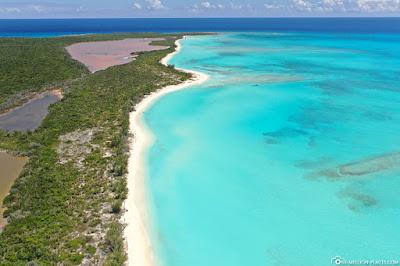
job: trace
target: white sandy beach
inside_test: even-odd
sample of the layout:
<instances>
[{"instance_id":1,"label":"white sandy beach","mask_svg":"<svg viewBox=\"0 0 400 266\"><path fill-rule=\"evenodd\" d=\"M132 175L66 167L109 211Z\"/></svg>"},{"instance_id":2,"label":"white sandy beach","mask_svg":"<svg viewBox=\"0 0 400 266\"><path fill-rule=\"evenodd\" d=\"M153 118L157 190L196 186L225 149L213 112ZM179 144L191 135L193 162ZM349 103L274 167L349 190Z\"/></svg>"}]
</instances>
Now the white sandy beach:
<instances>
[{"instance_id":1,"label":"white sandy beach","mask_svg":"<svg viewBox=\"0 0 400 266\"><path fill-rule=\"evenodd\" d=\"M178 85L168 86L145 97L140 103L135 106L135 110L130 115L130 132L133 137L130 141L130 155L128 163L128 197L124 204L126 212L123 217L123 221L126 225L124 233L128 257L128 261L127 265L136 266L156 266L156 259L152 245L150 229L150 221L148 211L148 203L146 183L147 174L146 163L147 151L154 141L153 135L143 120L143 113L155 103L160 98L167 94L196 85L203 83L208 79L208 76L202 73L182 69L178 69L193 74L193 78ZM167 65L171 58L181 51L181 46L179 39L176 43L176 48L175 52L169 54L161 60L162 64Z\"/></svg>"}]
</instances>

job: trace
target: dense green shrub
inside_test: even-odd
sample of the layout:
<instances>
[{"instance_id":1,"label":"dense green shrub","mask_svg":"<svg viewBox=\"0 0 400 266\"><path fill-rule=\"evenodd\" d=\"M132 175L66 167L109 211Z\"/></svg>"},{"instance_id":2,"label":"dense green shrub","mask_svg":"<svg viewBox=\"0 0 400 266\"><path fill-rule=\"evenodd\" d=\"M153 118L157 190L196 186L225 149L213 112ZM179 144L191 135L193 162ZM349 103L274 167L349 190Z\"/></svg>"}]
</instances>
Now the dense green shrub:
<instances>
[{"instance_id":1,"label":"dense green shrub","mask_svg":"<svg viewBox=\"0 0 400 266\"><path fill-rule=\"evenodd\" d=\"M77 265L85 258L90 258L95 265L99 254L107 254L106 265L123 265L126 257L123 247L122 226L118 221L121 214L121 205L127 194L126 180L127 166L127 147L129 112L145 95L167 85L176 84L190 76L162 65L158 61L174 49L155 51L142 54L132 63L112 68L89 75L87 70L80 64L70 59L63 47L76 42L95 40L118 39L129 37L156 37L159 35L98 35L43 39L12 39L0 38L0 61L5 63L0 68L0 104L29 91L39 91L55 83L66 91L64 100L52 106L48 115L38 130L29 134L0 132L0 148L29 155L29 161L20 177L16 181L10 194L5 200L5 204L8 209L5 214L11 222L0 235L0 265L25 265L30 262L40 265ZM63 164L59 163L60 156L57 151L60 136L73 132L94 129L98 130L92 144L96 147L79 165L76 160ZM107 233L105 243L94 243L90 235L92 233ZM104 203L112 206L113 216L106 219L101 215L106 212ZM161 44L172 46L175 36L167 35L169 39ZM111 152L112 156L104 156L105 151ZM96 252L96 247L104 251Z\"/></svg>"}]
</instances>

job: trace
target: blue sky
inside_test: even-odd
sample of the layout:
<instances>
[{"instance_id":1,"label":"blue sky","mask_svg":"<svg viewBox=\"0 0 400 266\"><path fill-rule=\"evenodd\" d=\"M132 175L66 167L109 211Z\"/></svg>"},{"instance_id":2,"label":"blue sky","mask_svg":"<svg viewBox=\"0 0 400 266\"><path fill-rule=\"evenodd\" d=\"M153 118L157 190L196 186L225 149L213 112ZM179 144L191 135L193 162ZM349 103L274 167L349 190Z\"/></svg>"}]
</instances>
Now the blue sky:
<instances>
[{"instance_id":1,"label":"blue sky","mask_svg":"<svg viewBox=\"0 0 400 266\"><path fill-rule=\"evenodd\" d=\"M234 17L271 17L296 16L400 16L400 0L0 0L0 18L75 18L94 17L98 18L111 17Z\"/></svg>"}]
</instances>

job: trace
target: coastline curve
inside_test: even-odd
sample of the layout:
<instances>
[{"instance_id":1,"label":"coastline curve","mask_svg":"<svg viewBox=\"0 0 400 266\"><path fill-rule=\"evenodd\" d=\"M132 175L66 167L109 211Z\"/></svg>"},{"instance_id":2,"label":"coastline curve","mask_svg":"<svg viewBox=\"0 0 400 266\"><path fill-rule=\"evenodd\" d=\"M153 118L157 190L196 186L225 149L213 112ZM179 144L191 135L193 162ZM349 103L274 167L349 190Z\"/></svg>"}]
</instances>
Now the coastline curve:
<instances>
[{"instance_id":1,"label":"coastline curve","mask_svg":"<svg viewBox=\"0 0 400 266\"><path fill-rule=\"evenodd\" d=\"M196 71L179 68L177 70L192 74L192 78L182 83L175 85L167 86L146 96L142 101L137 104L129 116L129 131L131 136L129 143L130 155L128 161L128 174L127 178L128 194L127 198L124 203L124 208L125 212L122 218L122 222L126 225L124 231L125 247L127 255L127 265L132 266L156 266L156 258L152 244L150 230L150 224L148 212L148 203L146 190L147 166L146 168L147 152L154 142L155 137L144 121L143 114L159 99L167 94L203 83L208 79L208 75ZM179 39L175 43L175 51L169 54L159 62L167 67L170 60L181 51L182 46Z\"/></svg>"}]
</instances>

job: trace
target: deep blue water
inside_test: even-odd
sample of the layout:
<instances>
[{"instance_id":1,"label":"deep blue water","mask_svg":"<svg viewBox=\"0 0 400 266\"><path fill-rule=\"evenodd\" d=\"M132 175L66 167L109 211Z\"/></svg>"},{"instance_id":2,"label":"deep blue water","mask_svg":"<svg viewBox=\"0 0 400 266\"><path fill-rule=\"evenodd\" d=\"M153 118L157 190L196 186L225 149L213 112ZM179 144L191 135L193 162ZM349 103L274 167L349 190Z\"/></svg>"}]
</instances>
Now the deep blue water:
<instances>
[{"instance_id":1,"label":"deep blue water","mask_svg":"<svg viewBox=\"0 0 400 266\"><path fill-rule=\"evenodd\" d=\"M400 18L222 18L166 19L155 18L157 19L56 19L0 20L0 36L17 36L24 37L28 36L45 37L76 34L97 33L134 32L192 32L215 31L252 31L261 32L265 31L294 32L320 32L375 33L396 33L400 32Z\"/></svg>"}]
</instances>

